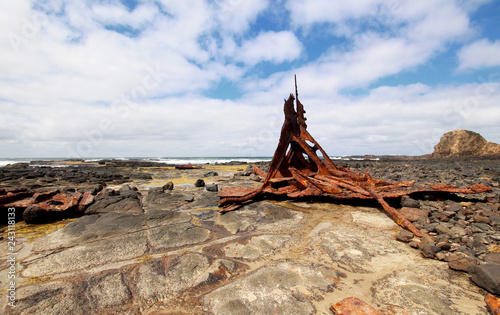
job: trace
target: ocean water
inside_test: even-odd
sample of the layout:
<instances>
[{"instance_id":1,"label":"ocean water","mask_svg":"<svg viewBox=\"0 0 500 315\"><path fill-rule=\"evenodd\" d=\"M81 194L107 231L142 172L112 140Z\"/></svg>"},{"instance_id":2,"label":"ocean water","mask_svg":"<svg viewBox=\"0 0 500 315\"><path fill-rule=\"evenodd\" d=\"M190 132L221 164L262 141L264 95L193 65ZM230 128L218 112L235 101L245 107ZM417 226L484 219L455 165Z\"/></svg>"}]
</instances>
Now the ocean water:
<instances>
[{"instance_id":1,"label":"ocean water","mask_svg":"<svg viewBox=\"0 0 500 315\"><path fill-rule=\"evenodd\" d=\"M238 162L253 163L265 161L271 161L272 157L176 157L154 158L146 157L148 158L95 158L81 159L87 162L97 162L103 160L133 160L151 162L155 162L161 164L171 165L196 164L221 164L234 161ZM3 167L9 164L22 163L28 163L39 166L43 166L45 165L39 161L46 161L57 162L67 160L63 158L5 158L0 160L0 167ZM56 167L59 165L51 163L49 166Z\"/></svg>"},{"instance_id":2,"label":"ocean water","mask_svg":"<svg viewBox=\"0 0 500 315\"><path fill-rule=\"evenodd\" d=\"M271 161L272 157L166 157L158 158L146 157L144 158L88 158L83 160L87 162L97 162L103 160L134 160L152 162L156 162L160 164L173 165L179 165L190 164L197 165L218 164L222 164L235 161L236 162L253 163ZM50 161L54 162L67 160L64 158L9 158L1 159L0 157L0 167L3 167L9 164L22 163L32 163L38 166L44 166L44 164L39 161ZM365 160L365 158L342 156L331 156L331 160ZM63 167L66 165L59 165L52 163L47 166L56 167ZM378 158L373 158L372 160L378 160Z\"/></svg>"}]
</instances>

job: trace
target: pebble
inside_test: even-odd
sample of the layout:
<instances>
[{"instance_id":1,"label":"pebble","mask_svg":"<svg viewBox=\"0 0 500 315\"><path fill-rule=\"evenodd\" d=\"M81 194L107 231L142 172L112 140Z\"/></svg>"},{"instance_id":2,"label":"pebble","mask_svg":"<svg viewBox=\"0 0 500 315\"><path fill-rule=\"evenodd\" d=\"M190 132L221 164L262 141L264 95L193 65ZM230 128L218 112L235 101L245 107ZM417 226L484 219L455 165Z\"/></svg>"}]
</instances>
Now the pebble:
<instances>
[{"instance_id":1,"label":"pebble","mask_svg":"<svg viewBox=\"0 0 500 315\"><path fill-rule=\"evenodd\" d=\"M203 179L197 179L194 185L196 187L204 187L205 185L205 183Z\"/></svg>"},{"instance_id":2,"label":"pebble","mask_svg":"<svg viewBox=\"0 0 500 315\"><path fill-rule=\"evenodd\" d=\"M417 208L421 207L420 206L420 201L414 199L409 196L405 195L401 197L401 201L400 203L402 207Z\"/></svg>"},{"instance_id":3,"label":"pebble","mask_svg":"<svg viewBox=\"0 0 500 315\"><path fill-rule=\"evenodd\" d=\"M407 243L411 242L414 236L415 235L411 232L407 230L400 230L400 231L396 238L399 241Z\"/></svg>"},{"instance_id":4,"label":"pebble","mask_svg":"<svg viewBox=\"0 0 500 315\"><path fill-rule=\"evenodd\" d=\"M207 184L205 187L207 191L214 192L218 192L218 185L216 184Z\"/></svg>"},{"instance_id":5,"label":"pebble","mask_svg":"<svg viewBox=\"0 0 500 315\"><path fill-rule=\"evenodd\" d=\"M455 254L451 254L445 259L448 263L449 268L455 270L467 272L469 267L469 266L478 264L476 258L467 256L466 254L461 253L457 253Z\"/></svg>"},{"instance_id":6,"label":"pebble","mask_svg":"<svg viewBox=\"0 0 500 315\"><path fill-rule=\"evenodd\" d=\"M436 225L435 229L438 234L445 234L451 236L453 235L453 233L450 228L447 227L442 224L437 224L439 225Z\"/></svg>"},{"instance_id":7,"label":"pebble","mask_svg":"<svg viewBox=\"0 0 500 315\"><path fill-rule=\"evenodd\" d=\"M435 257L436 247L431 243L427 243L423 245L421 249L421 255L426 258L433 258Z\"/></svg>"}]
</instances>

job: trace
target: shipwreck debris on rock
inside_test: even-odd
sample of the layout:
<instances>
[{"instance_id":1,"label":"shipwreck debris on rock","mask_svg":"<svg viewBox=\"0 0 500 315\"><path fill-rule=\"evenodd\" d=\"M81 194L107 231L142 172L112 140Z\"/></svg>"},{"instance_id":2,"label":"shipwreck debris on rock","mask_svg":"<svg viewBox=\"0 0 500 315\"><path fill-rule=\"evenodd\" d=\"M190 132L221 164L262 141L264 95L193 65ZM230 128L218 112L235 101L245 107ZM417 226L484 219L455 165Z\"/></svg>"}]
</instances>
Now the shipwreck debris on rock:
<instances>
[{"instance_id":1,"label":"shipwreck debris on rock","mask_svg":"<svg viewBox=\"0 0 500 315\"><path fill-rule=\"evenodd\" d=\"M23 212L23 220L28 224L54 221L74 215L79 213L82 214L86 207L94 201L94 197L90 191L85 193L77 192L61 192L57 190L39 193L26 189L11 190L13 191L0 190L0 207L7 208L11 207L18 208L26 208Z\"/></svg>"},{"instance_id":2,"label":"shipwreck debris on rock","mask_svg":"<svg viewBox=\"0 0 500 315\"><path fill-rule=\"evenodd\" d=\"M334 314L339 315L354 315L358 314L369 315L383 315L365 302L358 298L354 297L350 297L344 299L336 304L331 306L331 310Z\"/></svg>"},{"instance_id":3,"label":"shipwreck debris on rock","mask_svg":"<svg viewBox=\"0 0 500 315\"><path fill-rule=\"evenodd\" d=\"M413 232L416 236L420 237L424 234L395 209L388 204L384 199L398 197L417 192L442 192L472 194L486 192L492 189L484 185L478 184L465 188L460 188L450 185L417 184L414 180L397 183L374 179L365 170L362 175L357 171L334 164L327 154L307 130L304 106L298 99L297 84L295 78L295 97L292 93L285 101L284 106L285 120L283 124L277 148L274 154L267 174L256 166L253 172L265 178L261 188L245 187L224 187L219 194L220 200L221 213L236 210L244 204L271 196L286 197L294 199L309 197L328 197L339 200L358 199L374 199L378 201L386 212L391 215L395 222L401 226ZM322 158L318 156L317 151L321 152Z\"/></svg>"},{"instance_id":4,"label":"shipwreck debris on rock","mask_svg":"<svg viewBox=\"0 0 500 315\"><path fill-rule=\"evenodd\" d=\"M484 299L486 303L486 307L490 314L495 315L500 315L500 300L496 297L494 295L487 293Z\"/></svg>"}]
</instances>

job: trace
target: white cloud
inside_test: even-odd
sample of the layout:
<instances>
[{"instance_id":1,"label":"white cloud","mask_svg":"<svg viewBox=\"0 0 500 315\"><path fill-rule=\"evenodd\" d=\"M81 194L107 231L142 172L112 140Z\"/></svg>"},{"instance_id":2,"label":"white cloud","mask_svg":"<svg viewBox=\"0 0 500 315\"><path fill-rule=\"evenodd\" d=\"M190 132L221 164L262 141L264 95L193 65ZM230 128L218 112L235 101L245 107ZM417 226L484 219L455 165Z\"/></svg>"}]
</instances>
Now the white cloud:
<instances>
[{"instance_id":1,"label":"white cloud","mask_svg":"<svg viewBox=\"0 0 500 315\"><path fill-rule=\"evenodd\" d=\"M467 41L474 35L468 15L472 7L452 1L418 1L388 2L376 0L350 2L315 0L308 1L228 0L186 2L169 0L142 1L132 10L115 1L96 2L88 1L68 2L63 6L48 6L44 10L32 8L30 0L0 3L0 110L0 156L65 156L70 152L96 156L138 155L153 156L184 155L271 155L275 149L281 126L283 98L294 91L293 74L297 72L300 97L306 108L310 132L330 154L393 154L429 153L437 134L455 128L466 128L480 132L490 141L500 142L497 110L499 86L496 81L483 86L473 83L456 86L443 85L432 87L416 81L409 85L369 87L379 79L405 72L415 72L452 43ZM464 47L459 54L461 69L474 69L498 64L498 41L481 40ZM204 91L226 81L242 89L243 97L238 100L211 99L203 96ZM270 26L273 14L285 12L287 7L292 21L288 25L284 19ZM324 50L318 53L309 43L311 35L324 40ZM13 48L7 34L18 34L23 41ZM117 31L121 27L130 28L133 34ZM312 51L321 55L317 57L308 54ZM423 144L415 143L416 139L424 139ZM364 94L351 93L360 89ZM26 33L31 23L36 25Z\"/></svg>"},{"instance_id":2,"label":"white cloud","mask_svg":"<svg viewBox=\"0 0 500 315\"><path fill-rule=\"evenodd\" d=\"M495 0L458 0L458 5L463 8L467 11L469 12L473 12L477 10L480 6L493 2Z\"/></svg>"},{"instance_id":3,"label":"white cloud","mask_svg":"<svg viewBox=\"0 0 500 315\"><path fill-rule=\"evenodd\" d=\"M372 90L369 95L360 97L338 97L322 103L312 102L304 97L300 98L306 109L310 132L322 145L329 154L402 154L420 155L431 153L434 146L445 132L456 129L468 129L481 133L488 141L499 142L500 116L490 114L499 112L497 104L500 100L498 93L500 86L481 97L477 97L477 91L482 88L482 84L471 84L453 87L432 88L419 84L405 86L383 87ZM384 141L370 143L370 139L382 139L386 137Z\"/></svg>"},{"instance_id":4,"label":"white cloud","mask_svg":"<svg viewBox=\"0 0 500 315\"><path fill-rule=\"evenodd\" d=\"M305 29L305 36L309 36L311 27L321 27L315 31L327 33L332 29L340 36L346 38L348 45L337 45L332 41L332 48L321 56L296 70L310 96L328 91L329 95L334 95L341 89L365 87L381 78L404 71L412 71L429 61L436 54L447 49L450 43L461 41L472 34L468 17L465 11L454 2L441 0L437 1L415 1L389 2L378 0L367 0L359 3L318 0L307 1L292 0L287 3L293 20L297 27ZM270 87L280 86L280 83L271 83ZM281 80L283 76L273 76L274 79ZM342 33L337 33L339 29L346 30ZM266 83L272 78L266 78Z\"/></svg>"},{"instance_id":5,"label":"white cloud","mask_svg":"<svg viewBox=\"0 0 500 315\"><path fill-rule=\"evenodd\" d=\"M145 26L145 24L150 23L159 14L157 5L147 4L143 4L138 6L131 12L124 6L120 4L113 4L107 3L105 4L96 4L91 7L94 19L104 24L117 25L128 25L134 28L141 28Z\"/></svg>"},{"instance_id":6,"label":"white cloud","mask_svg":"<svg viewBox=\"0 0 500 315\"><path fill-rule=\"evenodd\" d=\"M218 21L224 33L235 34L239 35L246 31L250 28L250 24L254 21L261 12L269 6L270 2L269 0L254 0L250 1L240 0L218 0L219 5L215 17Z\"/></svg>"},{"instance_id":7,"label":"white cloud","mask_svg":"<svg viewBox=\"0 0 500 315\"><path fill-rule=\"evenodd\" d=\"M377 13L379 6L384 2L379 0L341 1L343 0L290 0L287 4L288 9L291 11L291 17L294 24L299 25L304 25L316 23L337 23L347 19L357 18L368 15L372 15Z\"/></svg>"},{"instance_id":8,"label":"white cloud","mask_svg":"<svg viewBox=\"0 0 500 315\"><path fill-rule=\"evenodd\" d=\"M26 0L20 0L18 1L4 1L0 2L0 41L4 42L4 41L8 40L8 33L21 33L25 20L32 19L33 13L30 9L30 1Z\"/></svg>"},{"instance_id":9,"label":"white cloud","mask_svg":"<svg viewBox=\"0 0 500 315\"><path fill-rule=\"evenodd\" d=\"M466 69L475 69L487 67L492 67L500 65L500 41L496 41L492 42L486 39L481 39L463 47L458 53L459 63L459 69L463 70Z\"/></svg>"},{"instance_id":10,"label":"white cloud","mask_svg":"<svg viewBox=\"0 0 500 315\"><path fill-rule=\"evenodd\" d=\"M274 63L281 63L287 61L292 61L300 56L303 49L302 45L293 32L287 31L282 31L280 32L267 32L259 34L257 37L248 40L243 43L236 53L235 59L250 65L256 64L262 61L266 61Z\"/></svg>"},{"instance_id":11,"label":"white cloud","mask_svg":"<svg viewBox=\"0 0 500 315\"><path fill-rule=\"evenodd\" d=\"M432 43L436 40L437 44L462 39L470 34L469 18L465 11L454 3L450 1L441 0L439 1L410 1L403 5L397 15L397 19L402 19L403 22L407 21L411 23L408 28L408 35L409 39L418 42L428 42Z\"/></svg>"}]
</instances>

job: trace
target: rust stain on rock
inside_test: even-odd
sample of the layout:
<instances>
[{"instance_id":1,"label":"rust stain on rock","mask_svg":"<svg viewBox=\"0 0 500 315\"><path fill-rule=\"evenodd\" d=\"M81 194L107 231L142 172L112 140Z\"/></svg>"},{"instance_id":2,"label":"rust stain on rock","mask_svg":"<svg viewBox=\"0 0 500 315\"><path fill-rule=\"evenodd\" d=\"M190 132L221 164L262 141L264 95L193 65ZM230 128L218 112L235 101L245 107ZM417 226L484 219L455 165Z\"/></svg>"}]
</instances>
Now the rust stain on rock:
<instances>
[{"instance_id":1,"label":"rust stain on rock","mask_svg":"<svg viewBox=\"0 0 500 315\"><path fill-rule=\"evenodd\" d=\"M331 310L334 314L339 315L382 315L382 314L366 303L360 299L355 297L346 298L332 306L331 305Z\"/></svg>"}]
</instances>

